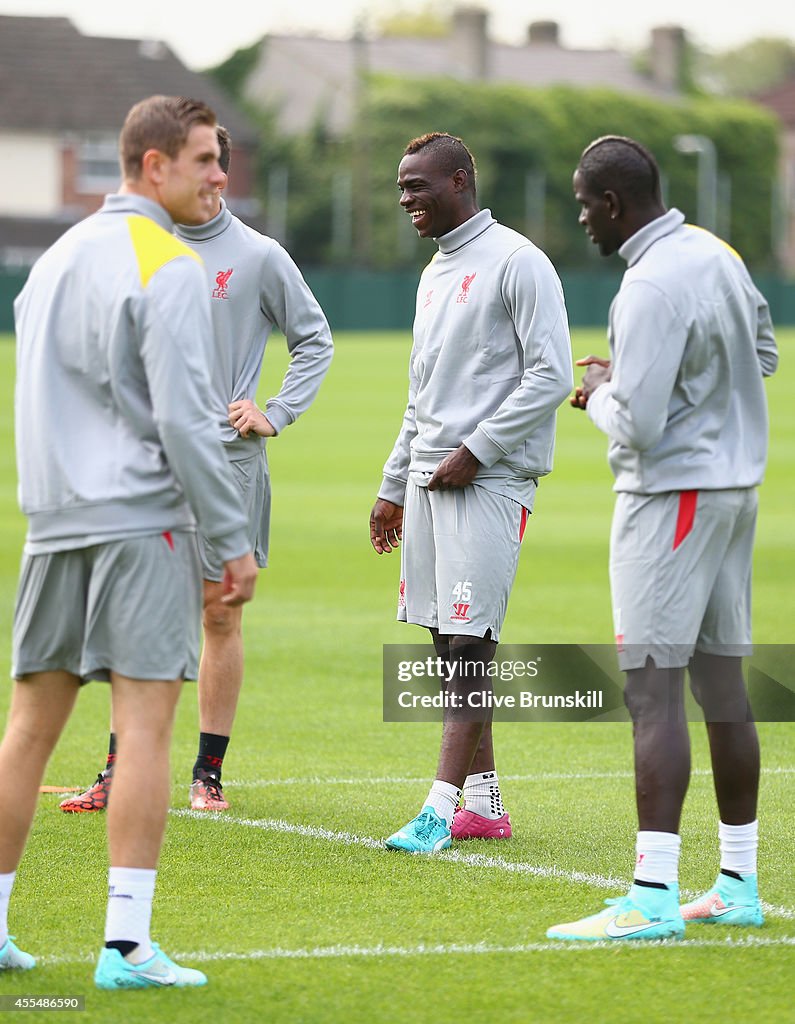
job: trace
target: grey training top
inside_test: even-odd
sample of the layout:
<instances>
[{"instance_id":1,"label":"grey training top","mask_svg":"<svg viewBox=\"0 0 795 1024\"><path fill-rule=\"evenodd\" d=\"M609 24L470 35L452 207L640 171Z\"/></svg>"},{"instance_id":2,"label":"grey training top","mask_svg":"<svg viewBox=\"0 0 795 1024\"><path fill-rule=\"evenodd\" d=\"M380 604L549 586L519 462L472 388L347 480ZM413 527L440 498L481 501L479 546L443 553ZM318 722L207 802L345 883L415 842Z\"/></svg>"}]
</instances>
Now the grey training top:
<instances>
[{"instance_id":1,"label":"grey training top","mask_svg":"<svg viewBox=\"0 0 795 1024\"><path fill-rule=\"evenodd\" d=\"M333 348L331 333L325 315L293 260L274 239L264 236L232 215L223 200L220 214L203 226L176 225L176 234L202 257L207 273L216 343L211 377L213 414L230 459L246 458L266 441L253 433L243 439L228 422L228 403L243 399L255 400L265 348L274 324L285 336L291 360L278 394L266 402L265 413L278 433L310 407L332 360Z\"/></svg>"},{"instance_id":2,"label":"grey training top","mask_svg":"<svg viewBox=\"0 0 795 1024\"><path fill-rule=\"evenodd\" d=\"M38 260L15 304L17 342L16 437L20 505L29 522L25 552L32 554L64 550L174 529L195 529L196 519L226 562L248 552L247 519L210 413L209 374L213 339L205 276L199 258L172 234L173 224L161 205L137 195L109 195L100 211L70 229Z\"/></svg>"},{"instance_id":3,"label":"grey training top","mask_svg":"<svg viewBox=\"0 0 795 1024\"><path fill-rule=\"evenodd\" d=\"M768 420L763 378L776 372L777 352L767 303L754 285L738 253L709 232L686 224L682 212L672 209L634 234L618 251L629 264L609 314L609 341L612 358L612 380L593 391L586 409L593 422L610 437L609 459L615 478L615 490L646 494L685 490L755 487L762 480L767 454Z\"/></svg>"},{"instance_id":4,"label":"grey training top","mask_svg":"<svg viewBox=\"0 0 795 1024\"><path fill-rule=\"evenodd\" d=\"M409 373L409 397L402 428L385 467L379 496L402 506L409 471L428 474L463 443L482 464L474 482L531 507L536 479L552 470L556 409L572 390L572 366L567 316L560 282L548 257L524 236L496 222L487 208L437 240L439 249L419 281Z\"/></svg>"}]
</instances>

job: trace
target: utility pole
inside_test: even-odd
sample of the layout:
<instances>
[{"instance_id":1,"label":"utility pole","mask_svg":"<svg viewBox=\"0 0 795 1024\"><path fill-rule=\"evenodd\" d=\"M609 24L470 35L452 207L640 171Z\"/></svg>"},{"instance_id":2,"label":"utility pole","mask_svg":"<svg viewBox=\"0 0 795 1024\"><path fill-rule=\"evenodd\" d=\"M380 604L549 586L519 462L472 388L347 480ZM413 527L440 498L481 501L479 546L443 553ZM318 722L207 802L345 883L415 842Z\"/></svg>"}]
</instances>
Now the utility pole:
<instances>
[{"instance_id":1,"label":"utility pole","mask_svg":"<svg viewBox=\"0 0 795 1024\"><path fill-rule=\"evenodd\" d=\"M354 220L354 258L356 265L365 268L371 266L372 238L371 218L372 214L371 192L369 120L368 99L368 85L369 63L364 18L359 17L353 37L353 77L354 81L352 130L353 134L353 191L356 213Z\"/></svg>"},{"instance_id":2,"label":"utility pole","mask_svg":"<svg viewBox=\"0 0 795 1024\"><path fill-rule=\"evenodd\" d=\"M696 154L698 159L697 170L698 187L697 218L700 226L712 232L717 231L717 197L718 189L717 156L715 146L712 140L704 135L692 134L682 134L674 137L673 142L676 151L685 154Z\"/></svg>"}]
</instances>

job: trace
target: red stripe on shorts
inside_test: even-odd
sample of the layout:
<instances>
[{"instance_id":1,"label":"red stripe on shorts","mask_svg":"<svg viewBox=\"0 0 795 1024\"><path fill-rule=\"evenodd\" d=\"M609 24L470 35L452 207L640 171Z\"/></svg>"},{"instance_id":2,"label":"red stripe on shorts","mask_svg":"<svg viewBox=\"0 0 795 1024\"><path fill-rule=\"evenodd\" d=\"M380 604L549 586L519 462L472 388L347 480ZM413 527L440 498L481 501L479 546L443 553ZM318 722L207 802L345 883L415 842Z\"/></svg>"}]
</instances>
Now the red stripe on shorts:
<instances>
[{"instance_id":1,"label":"red stripe on shorts","mask_svg":"<svg viewBox=\"0 0 795 1024\"><path fill-rule=\"evenodd\" d=\"M174 549L174 542L173 537L171 531L164 531L162 535L166 541L169 547L173 551Z\"/></svg>"},{"instance_id":2,"label":"red stripe on shorts","mask_svg":"<svg viewBox=\"0 0 795 1024\"><path fill-rule=\"evenodd\" d=\"M681 544L691 531L694 523L698 495L698 491L680 491L678 514L673 546L674 551Z\"/></svg>"},{"instance_id":3,"label":"red stripe on shorts","mask_svg":"<svg viewBox=\"0 0 795 1024\"><path fill-rule=\"evenodd\" d=\"M529 514L527 508L522 507L520 524L519 529L519 539L520 543L522 542L526 527L528 519Z\"/></svg>"}]
</instances>

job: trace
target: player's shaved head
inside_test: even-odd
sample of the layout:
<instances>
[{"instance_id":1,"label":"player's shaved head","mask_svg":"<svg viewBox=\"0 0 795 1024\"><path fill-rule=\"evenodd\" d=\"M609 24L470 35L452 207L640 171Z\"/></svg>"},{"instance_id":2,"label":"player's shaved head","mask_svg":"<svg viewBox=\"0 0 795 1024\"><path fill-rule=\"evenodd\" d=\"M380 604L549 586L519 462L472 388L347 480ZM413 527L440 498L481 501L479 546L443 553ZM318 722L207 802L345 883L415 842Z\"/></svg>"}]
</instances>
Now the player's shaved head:
<instances>
[{"instance_id":1,"label":"player's shaved head","mask_svg":"<svg viewBox=\"0 0 795 1024\"><path fill-rule=\"evenodd\" d=\"M578 165L578 170L591 191L598 194L613 191L639 204L659 203L661 198L659 169L653 154L640 143L628 137L610 135L601 137L592 142L583 152Z\"/></svg>"}]
</instances>

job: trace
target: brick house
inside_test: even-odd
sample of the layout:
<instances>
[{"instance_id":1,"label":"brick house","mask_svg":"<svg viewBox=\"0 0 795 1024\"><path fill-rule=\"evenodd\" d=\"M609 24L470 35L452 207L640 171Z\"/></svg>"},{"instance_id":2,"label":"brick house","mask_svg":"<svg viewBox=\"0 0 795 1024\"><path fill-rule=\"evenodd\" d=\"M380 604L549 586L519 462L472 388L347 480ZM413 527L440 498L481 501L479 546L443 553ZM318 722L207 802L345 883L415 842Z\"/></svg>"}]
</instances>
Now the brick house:
<instances>
[{"instance_id":1,"label":"brick house","mask_svg":"<svg viewBox=\"0 0 795 1024\"><path fill-rule=\"evenodd\" d=\"M252 124L207 76L188 69L166 45L154 41L83 36L68 19L0 16L0 158L8 181L0 196L0 267L24 269L70 225L100 207L105 193L116 190L119 180L117 140L124 117L134 102L156 93L193 96L208 103L233 136L233 162L227 198L232 209L250 218L257 213L252 194L256 132Z\"/></svg>"}]
</instances>

